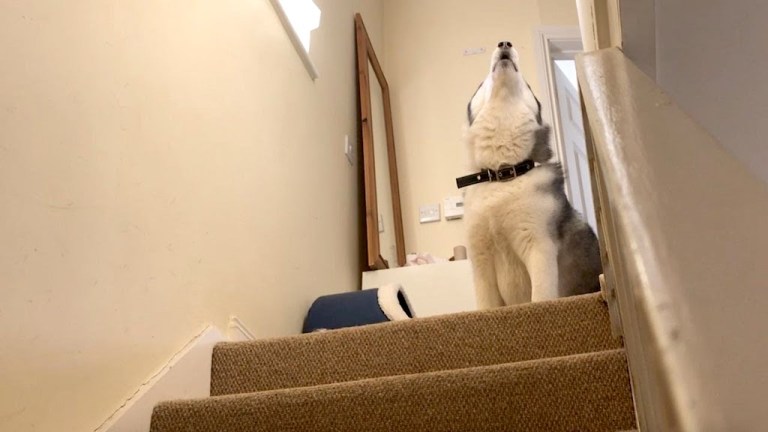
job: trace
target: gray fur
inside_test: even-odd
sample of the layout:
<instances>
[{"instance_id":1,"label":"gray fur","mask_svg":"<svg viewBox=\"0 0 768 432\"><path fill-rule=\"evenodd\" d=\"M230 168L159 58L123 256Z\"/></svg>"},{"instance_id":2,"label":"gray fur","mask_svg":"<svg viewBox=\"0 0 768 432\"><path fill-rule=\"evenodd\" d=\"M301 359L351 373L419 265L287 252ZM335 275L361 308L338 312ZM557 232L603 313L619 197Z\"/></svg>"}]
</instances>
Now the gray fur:
<instances>
[{"instance_id":1,"label":"gray fur","mask_svg":"<svg viewBox=\"0 0 768 432\"><path fill-rule=\"evenodd\" d=\"M482 81L473 94L473 95L467 105L467 117L469 125L471 126L474 121L475 116L474 115L472 111L471 105L472 101L477 93L483 85Z\"/></svg>"},{"instance_id":2,"label":"gray fur","mask_svg":"<svg viewBox=\"0 0 768 432\"><path fill-rule=\"evenodd\" d=\"M559 280L559 296L567 296L585 294L599 290L598 276L602 273L602 266L597 238L591 227L583 221L578 213L571 205L567 199L564 188L564 177L561 165L557 163L550 163L541 166L537 169L548 169L555 172L554 180L541 192L549 194L555 198L557 203L557 210L554 217L551 221L552 233L557 239L560 246L558 256Z\"/></svg>"},{"instance_id":3,"label":"gray fur","mask_svg":"<svg viewBox=\"0 0 768 432\"><path fill-rule=\"evenodd\" d=\"M538 124L542 126L543 122L541 112L541 103L535 95L534 94L534 98L537 104L537 110L536 119ZM526 84L532 95L534 93L533 92L529 84L526 81Z\"/></svg>"},{"instance_id":4,"label":"gray fur","mask_svg":"<svg viewBox=\"0 0 768 432\"><path fill-rule=\"evenodd\" d=\"M550 160L553 154L550 144L551 129L548 125L544 125L535 131L535 143L531 152L530 159L538 163L544 163Z\"/></svg>"},{"instance_id":5,"label":"gray fur","mask_svg":"<svg viewBox=\"0 0 768 432\"><path fill-rule=\"evenodd\" d=\"M598 242L595 234L589 226L577 217L573 217L566 226L558 255L559 279L559 296L565 296L580 295L600 291L598 278L602 271ZM576 212L569 206L571 212Z\"/></svg>"}]
</instances>

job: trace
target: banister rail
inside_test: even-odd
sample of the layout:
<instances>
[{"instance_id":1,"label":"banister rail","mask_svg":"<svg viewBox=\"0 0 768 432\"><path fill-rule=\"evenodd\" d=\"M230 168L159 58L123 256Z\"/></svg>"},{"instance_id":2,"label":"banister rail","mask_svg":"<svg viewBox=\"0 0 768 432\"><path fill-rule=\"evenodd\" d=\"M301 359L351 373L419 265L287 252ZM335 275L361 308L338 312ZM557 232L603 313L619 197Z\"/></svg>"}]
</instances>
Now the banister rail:
<instances>
[{"instance_id":1,"label":"banister rail","mask_svg":"<svg viewBox=\"0 0 768 432\"><path fill-rule=\"evenodd\" d=\"M641 431L723 432L768 430L768 251L768 187L748 171L672 101L617 48L582 54L576 61L582 96L605 271L606 292L615 291L627 350Z\"/></svg>"}]
</instances>

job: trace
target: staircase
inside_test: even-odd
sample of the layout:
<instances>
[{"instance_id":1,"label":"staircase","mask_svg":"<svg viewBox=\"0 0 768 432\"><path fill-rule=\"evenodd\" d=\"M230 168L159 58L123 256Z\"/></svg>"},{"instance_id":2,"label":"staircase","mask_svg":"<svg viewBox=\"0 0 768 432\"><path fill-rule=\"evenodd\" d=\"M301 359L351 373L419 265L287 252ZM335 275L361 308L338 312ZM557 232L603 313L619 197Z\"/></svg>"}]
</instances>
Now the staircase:
<instances>
[{"instance_id":1,"label":"staircase","mask_svg":"<svg viewBox=\"0 0 768 432\"><path fill-rule=\"evenodd\" d=\"M635 429L635 416L625 354L620 341L611 335L607 309L599 293L547 302L323 332L276 339L218 345L213 351L210 398L164 402L154 408L151 432L185 431L196 432L323 431L346 432L439 431L615 431Z\"/></svg>"}]
</instances>

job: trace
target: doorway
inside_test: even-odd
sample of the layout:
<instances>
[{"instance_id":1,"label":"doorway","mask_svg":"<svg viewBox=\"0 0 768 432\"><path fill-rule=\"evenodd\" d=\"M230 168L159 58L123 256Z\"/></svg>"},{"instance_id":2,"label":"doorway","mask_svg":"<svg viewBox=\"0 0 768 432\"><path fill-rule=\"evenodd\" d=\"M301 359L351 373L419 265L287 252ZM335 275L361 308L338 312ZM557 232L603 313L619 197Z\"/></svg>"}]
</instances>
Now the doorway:
<instances>
[{"instance_id":1,"label":"doorway","mask_svg":"<svg viewBox=\"0 0 768 432\"><path fill-rule=\"evenodd\" d=\"M590 175L581 111L580 97L576 75L575 55L583 50L580 33L578 27L540 27L535 30L537 64L542 91L541 100L544 119L553 129L553 145L556 160L561 163L564 171L566 195L573 206L584 218L596 233L597 231Z\"/></svg>"}]
</instances>

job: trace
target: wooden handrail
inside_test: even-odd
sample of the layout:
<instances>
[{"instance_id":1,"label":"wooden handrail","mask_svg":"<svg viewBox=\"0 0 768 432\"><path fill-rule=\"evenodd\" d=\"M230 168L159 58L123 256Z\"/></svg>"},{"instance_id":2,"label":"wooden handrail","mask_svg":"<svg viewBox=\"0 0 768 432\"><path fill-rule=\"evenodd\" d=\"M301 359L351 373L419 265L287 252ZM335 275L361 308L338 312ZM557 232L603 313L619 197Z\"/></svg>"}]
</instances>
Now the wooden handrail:
<instances>
[{"instance_id":1,"label":"wooden handrail","mask_svg":"<svg viewBox=\"0 0 768 432\"><path fill-rule=\"evenodd\" d=\"M615 290L629 361L641 431L760 431L768 425L768 408L765 401L768 390L768 187L747 170L671 100L617 48L582 54L576 61L582 95L608 293Z\"/></svg>"}]
</instances>

